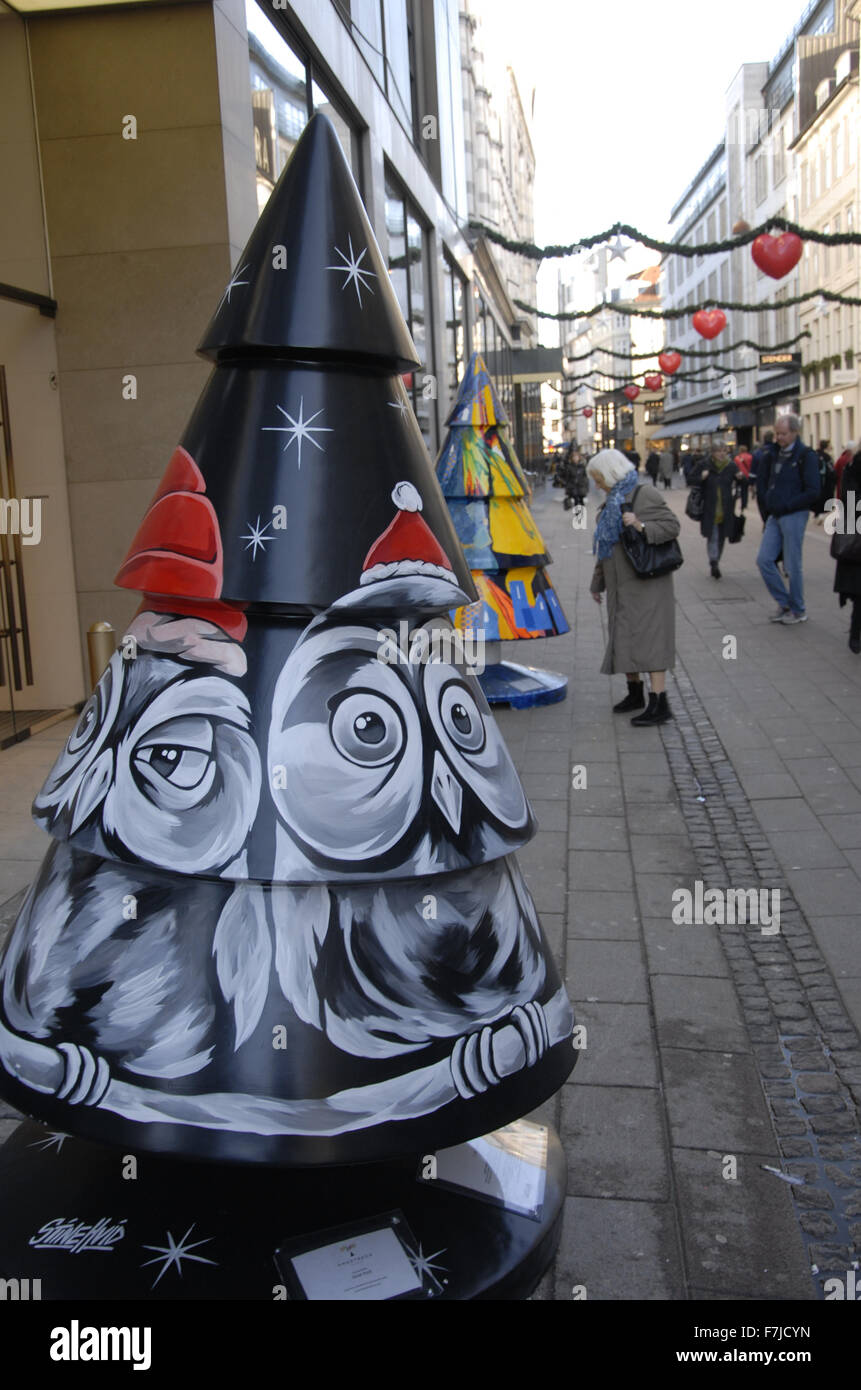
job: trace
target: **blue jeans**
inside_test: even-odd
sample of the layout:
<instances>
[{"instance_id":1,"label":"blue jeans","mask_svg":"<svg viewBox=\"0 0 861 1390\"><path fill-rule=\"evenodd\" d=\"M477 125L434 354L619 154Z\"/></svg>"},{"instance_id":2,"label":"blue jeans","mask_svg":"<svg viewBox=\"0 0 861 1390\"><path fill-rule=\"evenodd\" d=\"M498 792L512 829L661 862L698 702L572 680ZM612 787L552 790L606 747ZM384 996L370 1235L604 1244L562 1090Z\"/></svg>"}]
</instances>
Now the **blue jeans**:
<instances>
[{"instance_id":1,"label":"blue jeans","mask_svg":"<svg viewBox=\"0 0 861 1390\"><path fill-rule=\"evenodd\" d=\"M809 515L808 509L779 517L770 516L767 520L756 563L770 593L780 607L789 609L796 614L803 614L805 610L803 586L802 559L803 538ZM783 563L790 579L789 594L775 562L782 549Z\"/></svg>"}]
</instances>

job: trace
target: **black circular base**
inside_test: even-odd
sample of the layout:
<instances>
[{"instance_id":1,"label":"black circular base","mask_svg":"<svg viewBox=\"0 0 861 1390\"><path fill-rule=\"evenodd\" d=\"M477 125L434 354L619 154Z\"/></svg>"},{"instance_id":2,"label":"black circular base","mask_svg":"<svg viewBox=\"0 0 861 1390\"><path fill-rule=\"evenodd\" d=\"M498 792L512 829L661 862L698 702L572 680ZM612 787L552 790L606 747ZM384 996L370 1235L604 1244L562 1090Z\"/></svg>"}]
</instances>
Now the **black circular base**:
<instances>
[{"instance_id":1,"label":"black circular base","mask_svg":"<svg viewBox=\"0 0 861 1390\"><path fill-rule=\"evenodd\" d=\"M36 1123L23 1121L0 1149L0 1279L17 1279L19 1298L94 1300L271 1300L304 1297L289 1258L302 1248L319 1247L393 1225L424 1271L419 1298L520 1300L531 1294L553 1257L559 1237L566 1182L565 1159L556 1132L548 1130L544 1194L537 1220L471 1193L422 1179L426 1159L321 1169L267 1169L185 1162L146 1154L137 1155L52 1133ZM331 1297L352 1301L343 1291Z\"/></svg>"}]
</instances>

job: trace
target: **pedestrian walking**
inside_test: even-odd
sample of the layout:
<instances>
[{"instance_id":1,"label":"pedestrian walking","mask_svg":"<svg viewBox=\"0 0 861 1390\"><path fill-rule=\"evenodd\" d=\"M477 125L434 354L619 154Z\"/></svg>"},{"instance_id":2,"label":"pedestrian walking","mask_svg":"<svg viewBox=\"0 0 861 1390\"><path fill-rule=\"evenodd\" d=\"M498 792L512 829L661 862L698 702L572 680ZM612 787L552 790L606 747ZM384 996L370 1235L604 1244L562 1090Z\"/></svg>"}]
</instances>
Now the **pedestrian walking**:
<instances>
[{"instance_id":1,"label":"pedestrian walking","mask_svg":"<svg viewBox=\"0 0 861 1390\"><path fill-rule=\"evenodd\" d=\"M852 461L857 450L858 446L855 441L846 441L843 451L835 462L835 495L839 497L842 495L840 491L843 472L846 466Z\"/></svg>"},{"instance_id":2,"label":"pedestrian walking","mask_svg":"<svg viewBox=\"0 0 861 1390\"><path fill-rule=\"evenodd\" d=\"M660 456L659 463L659 475L663 484L664 490L669 490L672 488L673 466L673 454L668 450L663 450Z\"/></svg>"},{"instance_id":3,"label":"pedestrian walking","mask_svg":"<svg viewBox=\"0 0 861 1390\"><path fill-rule=\"evenodd\" d=\"M607 593L609 638L601 669L604 674L626 673L628 696L613 707L616 712L644 710L630 721L637 726L660 724L672 718L666 695L666 671L673 668L675 659L675 603L672 572L645 580L639 578L622 545L622 528L633 525L651 545L660 545L679 536L680 522L654 486L640 483L628 457L615 450L602 450L591 458L586 471L607 497L598 515L593 546L596 562L590 588L594 601L599 604ZM646 705L642 672L650 673L650 702Z\"/></svg>"},{"instance_id":4,"label":"pedestrian walking","mask_svg":"<svg viewBox=\"0 0 861 1390\"><path fill-rule=\"evenodd\" d=\"M713 448L700 474L700 481L703 491L704 509L700 525L701 533L707 541L707 552L712 577L718 579L722 578L719 563L725 543L730 536L733 523L736 486L744 477L743 470L730 460L728 446L718 443Z\"/></svg>"},{"instance_id":5,"label":"pedestrian walking","mask_svg":"<svg viewBox=\"0 0 861 1390\"><path fill-rule=\"evenodd\" d=\"M810 512L818 503L820 492L819 458L813 449L804 445L800 437L801 422L797 416L788 414L778 419L775 430L777 448L758 471L757 486L758 501L766 523L756 563L764 581L778 607L770 620L792 626L807 620L804 599L802 553L804 535ZM789 579L789 591L778 570L776 561L781 551Z\"/></svg>"},{"instance_id":6,"label":"pedestrian walking","mask_svg":"<svg viewBox=\"0 0 861 1390\"><path fill-rule=\"evenodd\" d=\"M841 608L851 601L852 607L849 641L850 650L855 654L861 654L861 535L845 527L845 518L851 514L854 524L856 499L861 498L861 452L857 452L842 470L839 497L843 508L844 526L832 536L832 554L836 559L834 590L838 595Z\"/></svg>"},{"instance_id":7,"label":"pedestrian walking","mask_svg":"<svg viewBox=\"0 0 861 1390\"><path fill-rule=\"evenodd\" d=\"M651 479L654 486L657 482L660 461L658 453L653 449L648 455L645 466L646 471Z\"/></svg>"},{"instance_id":8,"label":"pedestrian walking","mask_svg":"<svg viewBox=\"0 0 861 1390\"><path fill-rule=\"evenodd\" d=\"M748 500L753 457L744 447L735 456L733 461L743 475L738 484L741 498L742 511L746 511Z\"/></svg>"}]
</instances>

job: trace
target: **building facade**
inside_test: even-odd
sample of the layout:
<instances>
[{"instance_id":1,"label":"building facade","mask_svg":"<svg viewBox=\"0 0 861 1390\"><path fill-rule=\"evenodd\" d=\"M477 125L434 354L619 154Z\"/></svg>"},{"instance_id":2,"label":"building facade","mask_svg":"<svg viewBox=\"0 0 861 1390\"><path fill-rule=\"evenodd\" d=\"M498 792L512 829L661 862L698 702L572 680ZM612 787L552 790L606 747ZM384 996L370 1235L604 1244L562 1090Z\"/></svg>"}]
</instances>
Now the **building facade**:
<instances>
[{"instance_id":1,"label":"building facade","mask_svg":"<svg viewBox=\"0 0 861 1390\"><path fill-rule=\"evenodd\" d=\"M100 8L28 0L26 14L0 5L0 108L3 118L2 177L8 215L0 239L0 376L7 398L0 495L16 494L41 503L41 540L5 535L0 538L0 711L68 708L87 692L86 631L100 619L122 634L134 610L134 597L113 588L113 579L209 371L194 349L260 212L308 119L318 110L331 117L362 195L423 365L406 381L429 452L435 456L466 360L478 347L498 371L523 454L541 448L539 386L518 386L515 354L535 333L512 299L534 300L534 278L469 231L470 217L479 215L513 236L531 236L534 156L513 72L491 90L483 86L467 39L480 27L472 0L314 0L200 0L192 5L139 1Z\"/></svg>"},{"instance_id":2,"label":"building facade","mask_svg":"<svg viewBox=\"0 0 861 1390\"><path fill-rule=\"evenodd\" d=\"M817 51L801 57L802 72L813 67L804 88L814 96L800 112L800 129L792 147L796 163L800 220L805 225L825 233L857 230L859 218L859 178L858 133L860 111L857 42L821 56ZM857 359L859 344L859 308L813 299L800 306L800 324L810 335L803 348L801 408L807 440L817 445L828 439L835 457L849 440L855 441L861 421L861 403ZM831 247L807 242L801 268L801 291L822 289L858 298L859 256L856 246Z\"/></svg>"},{"instance_id":3,"label":"building facade","mask_svg":"<svg viewBox=\"0 0 861 1390\"><path fill-rule=\"evenodd\" d=\"M685 357L682 371L694 369L702 380L674 381L666 394L665 433L680 438L683 447L696 448L716 436L733 445L752 445L781 411L802 409L802 364L810 355L810 340L797 341L816 315L787 303L824 270L813 271L810 246L806 248L807 261L778 282L758 270L747 247L703 257L665 256L663 286L666 306L685 310L684 318L667 324L667 344L683 353L710 348L691 326L692 313L716 300L751 304L750 311L728 311L728 323L709 357ZM726 238L737 225L760 225L776 215L805 223L807 209L799 195L798 139L816 108L816 89L826 77L833 83L836 64L850 62L843 54L858 47L858 25L850 20L848 0L812 0L770 63L744 63L728 89L725 133L671 213L671 239L697 245ZM823 222L844 224L846 209L821 209ZM760 344L761 352L746 347L728 356L726 346L745 341ZM812 427L815 411L806 411Z\"/></svg>"}]
</instances>

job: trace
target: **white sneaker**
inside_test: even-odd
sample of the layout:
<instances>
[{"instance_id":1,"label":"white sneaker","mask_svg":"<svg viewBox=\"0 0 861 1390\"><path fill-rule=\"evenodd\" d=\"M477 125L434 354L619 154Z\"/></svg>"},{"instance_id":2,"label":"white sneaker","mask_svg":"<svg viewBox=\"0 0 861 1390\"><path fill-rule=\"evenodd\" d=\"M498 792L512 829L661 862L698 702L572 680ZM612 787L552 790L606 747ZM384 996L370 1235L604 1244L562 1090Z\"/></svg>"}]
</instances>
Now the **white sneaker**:
<instances>
[{"instance_id":1,"label":"white sneaker","mask_svg":"<svg viewBox=\"0 0 861 1390\"><path fill-rule=\"evenodd\" d=\"M783 625L796 625L807 621L807 616L806 612L802 613L793 613L790 609L780 620Z\"/></svg>"},{"instance_id":2,"label":"white sneaker","mask_svg":"<svg viewBox=\"0 0 861 1390\"><path fill-rule=\"evenodd\" d=\"M782 607L778 607L775 612L770 618L769 621L773 623L778 623L783 621L785 615L792 611L787 608Z\"/></svg>"}]
</instances>

